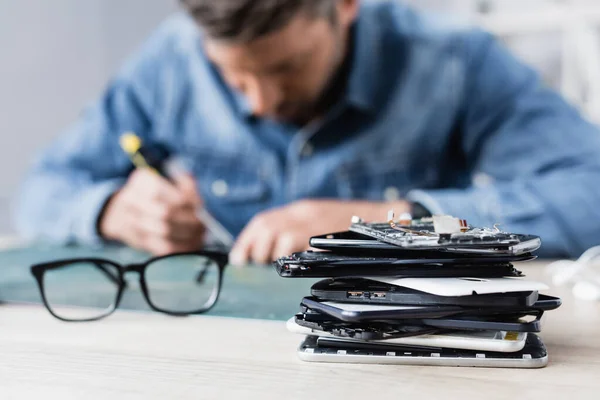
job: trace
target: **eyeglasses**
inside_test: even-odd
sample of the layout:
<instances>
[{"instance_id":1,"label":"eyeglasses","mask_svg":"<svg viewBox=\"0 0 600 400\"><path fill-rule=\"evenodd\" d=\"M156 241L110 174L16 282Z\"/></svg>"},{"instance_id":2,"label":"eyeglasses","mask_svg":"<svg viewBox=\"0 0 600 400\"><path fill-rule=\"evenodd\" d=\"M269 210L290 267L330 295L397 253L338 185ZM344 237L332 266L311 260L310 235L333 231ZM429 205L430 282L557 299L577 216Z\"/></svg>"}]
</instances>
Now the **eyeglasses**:
<instances>
[{"instance_id":1,"label":"eyeglasses","mask_svg":"<svg viewBox=\"0 0 600 400\"><path fill-rule=\"evenodd\" d=\"M38 284L44 305L53 316L64 321L95 321L112 314L118 307L127 284L125 274L132 272L139 272L141 290L147 303L155 311L176 316L181 316L204 313L215 305L219 297L224 269L228 259L227 254L208 251L181 253L153 258L142 264L121 265L113 261L96 258L69 259L34 265L30 269Z\"/></svg>"}]
</instances>

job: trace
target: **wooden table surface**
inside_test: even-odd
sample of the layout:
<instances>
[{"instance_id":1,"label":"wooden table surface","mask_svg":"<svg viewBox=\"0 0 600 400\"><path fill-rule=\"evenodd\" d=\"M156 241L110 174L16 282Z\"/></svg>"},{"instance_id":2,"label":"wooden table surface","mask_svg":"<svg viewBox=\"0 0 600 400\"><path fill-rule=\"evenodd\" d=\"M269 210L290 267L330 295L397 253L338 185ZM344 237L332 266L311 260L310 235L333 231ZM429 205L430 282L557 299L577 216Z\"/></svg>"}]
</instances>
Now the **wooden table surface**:
<instances>
[{"instance_id":1,"label":"wooden table surface","mask_svg":"<svg viewBox=\"0 0 600 400\"><path fill-rule=\"evenodd\" d=\"M600 399L600 305L576 300L568 290L551 290L547 293L562 297L564 304L559 310L547 313L542 335L550 356L549 367L537 370L519 370L437 367L379 366L305 363L297 359L296 349L302 337L286 332L284 322L202 316L178 319L151 313L122 311L100 322L76 324L54 320L43 307L36 305L0 305L0 399L35 398L90 399L330 399L441 398L446 399ZM521 267L531 279L544 280L542 263L531 263Z\"/></svg>"}]
</instances>

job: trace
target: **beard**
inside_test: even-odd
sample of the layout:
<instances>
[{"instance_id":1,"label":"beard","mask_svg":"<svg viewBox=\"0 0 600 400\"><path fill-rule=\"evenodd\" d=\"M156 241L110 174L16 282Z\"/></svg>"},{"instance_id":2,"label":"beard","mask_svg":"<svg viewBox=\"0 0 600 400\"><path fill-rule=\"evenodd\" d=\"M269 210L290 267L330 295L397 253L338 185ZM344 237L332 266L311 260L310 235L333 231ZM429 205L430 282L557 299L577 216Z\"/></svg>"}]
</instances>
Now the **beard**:
<instances>
[{"instance_id":1,"label":"beard","mask_svg":"<svg viewBox=\"0 0 600 400\"><path fill-rule=\"evenodd\" d=\"M304 102L289 102L281 105L276 112L274 119L280 122L287 123L302 127L310 123L310 122L318 117L317 107L318 101L306 101Z\"/></svg>"}]
</instances>

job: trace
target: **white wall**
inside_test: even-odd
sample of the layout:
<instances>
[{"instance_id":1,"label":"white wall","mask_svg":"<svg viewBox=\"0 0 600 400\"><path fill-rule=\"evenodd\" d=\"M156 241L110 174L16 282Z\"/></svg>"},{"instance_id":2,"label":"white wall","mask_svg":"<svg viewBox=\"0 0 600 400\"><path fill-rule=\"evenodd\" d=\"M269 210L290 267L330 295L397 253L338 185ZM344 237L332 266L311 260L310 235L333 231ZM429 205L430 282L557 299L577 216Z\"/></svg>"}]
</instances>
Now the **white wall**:
<instances>
[{"instance_id":1,"label":"white wall","mask_svg":"<svg viewBox=\"0 0 600 400\"><path fill-rule=\"evenodd\" d=\"M33 153L44 146L70 123L88 102L93 100L112 73L116 70L128 53L137 47L154 27L166 16L175 9L176 0L0 0L0 235L7 230L7 204L25 171Z\"/></svg>"},{"instance_id":2,"label":"white wall","mask_svg":"<svg viewBox=\"0 0 600 400\"><path fill-rule=\"evenodd\" d=\"M596 123L600 123L600 2L596 0L403 0L418 6L443 11L460 12L468 22L479 25L503 38L516 54L529 63L538 68L547 82L561 91L566 97L580 108L587 117Z\"/></svg>"}]
</instances>

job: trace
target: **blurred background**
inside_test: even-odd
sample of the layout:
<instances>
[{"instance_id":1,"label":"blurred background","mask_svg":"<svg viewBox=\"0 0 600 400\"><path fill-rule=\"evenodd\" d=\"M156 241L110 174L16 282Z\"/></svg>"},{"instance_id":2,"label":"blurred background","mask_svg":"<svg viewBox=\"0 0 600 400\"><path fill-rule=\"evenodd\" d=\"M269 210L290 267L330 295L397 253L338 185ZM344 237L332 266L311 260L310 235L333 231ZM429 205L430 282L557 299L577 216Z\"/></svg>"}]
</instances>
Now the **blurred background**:
<instances>
[{"instance_id":1,"label":"blurred background","mask_svg":"<svg viewBox=\"0 0 600 400\"><path fill-rule=\"evenodd\" d=\"M67 127L84 107L96 98L109 78L160 22L177 9L177 0L0 0L0 235L11 234L10 205L17 187L34 155ZM566 95L592 120L600 123L600 0L401 0L417 7L445 13L457 23L478 24L497 34L524 60L540 71L548 83Z\"/></svg>"}]
</instances>

